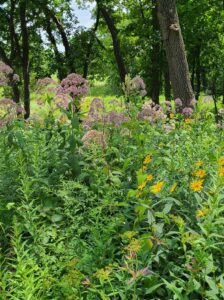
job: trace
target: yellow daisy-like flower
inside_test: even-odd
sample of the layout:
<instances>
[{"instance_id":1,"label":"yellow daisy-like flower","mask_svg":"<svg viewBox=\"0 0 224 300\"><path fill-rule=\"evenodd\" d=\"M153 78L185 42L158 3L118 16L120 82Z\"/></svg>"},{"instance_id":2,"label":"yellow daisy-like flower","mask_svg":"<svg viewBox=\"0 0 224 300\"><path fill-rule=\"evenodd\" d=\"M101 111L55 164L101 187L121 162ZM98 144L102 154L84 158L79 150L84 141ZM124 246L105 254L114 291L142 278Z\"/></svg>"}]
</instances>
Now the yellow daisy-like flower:
<instances>
[{"instance_id":1,"label":"yellow daisy-like flower","mask_svg":"<svg viewBox=\"0 0 224 300\"><path fill-rule=\"evenodd\" d=\"M155 194L161 191L162 188L164 184L164 181L161 181L157 183L150 188L151 192Z\"/></svg>"},{"instance_id":2,"label":"yellow daisy-like flower","mask_svg":"<svg viewBox=\"0 0 224 300\"><path fill-rule=\"evenodd\" d=\"M147 175L146 181L147 180L148 181L152 181L153 180L153 176L154 175L151 174Z\"/></svg>"},{"instance_id":3,"label":"yellow daisy-like flower","mask_svg":"<svg viewBox=\"0 0 224 300\"><path fill-rule=\"evenodd\" d=\"M152 160L152 155L150 154L148 154L145 158L143 163L145 164L149 164Z\"/></svg>"},{"instance_id":4,"label":"yellow daisy-like flower","mask_svg":"<svg viewBox=\"0 0 224 300\"><path fill-rule=\"evenodd\" d=\"M203 165L203 161L197 161L195 164L195 166L200 167Z\"/></svg>"},{"instance_id":5,"label":"yellow daisy-like flower","mask_svg":"<svg viewBox=\"0 0 224 300\"><path fill-rule=\"evenodd\" d=\"M195 192L196 192L200 191L203 187L203 180L200 180L192 182L190 186L191 186L191 189Z\"/></svg>"},{"instance_id":6,"label":"yellow daisy-like flower","mask_svg":"<svg viewBox=\"0 0 224 300\"><path fill-rule=\"evenodd\" d=\"M191 123L191 119L190 118L186 118L184 122L186 123L184 124L190 124Z\"/></svg>"},{"instance_id":7,"label":"yellow daisy-like flower","mask_svg":"<svg viewBox=\"0 0 224 300\"><path fill-rule=\"evenodd\" d=\"M224 156L223 156L218 160L218 164L222 166L224 166Z\"/></svg>"},{"instance_id":8,"label":"yellow daisy-like flower","mask_svg":"<svg viewBox=\"0 0 224 300\"><path fill-rule=\"evenodd\" d=\"M147 166L143 166L142 169L142 171L146 171L147 170Z\"/></svg>"},{"instance_id":9,"label":"yellow daisy-like flower","mask_svg":"<svg viewBox=\"0 0 224 300\"><path fill-rule=\"evenodd\" d=\"M140 190L143 190L146 186L147 182L145 180L143 183L138 186L139 191Z\"/></svg>"},{"instance_id":10,"label":"yellow daisy-like flower","mask_svg":"<svg viewBox=\"0 0 224 300\"><path fill-rule=\"evenodd\" d=\"M224 177L224 166L222 167L218 170L218 172L220 177Z\"/></svg>"},{"instance_id":11,"label":"yellow daisy-like flower","mask_svg":"<svg viewBox=\"0 0 224 300\"><path fill-rule=\"evenodd\" d=\"M172 120L175 116L175 114L174 113L170 113L170 117Z\"/></svg>"},{"instance_id":12,"label":"yellow daisy-like flower","mask_svg":"<svg viewBox=\"0 0 224 300\"><path fill-rule=\"evenodd\" d=\"M205 210L199 210L196 212L196 216L199 218L203 217L208 213L208 209L203 209Z\"/></svg>"},{"instance_id":13,"label":"yellow daisy-like flower","mask_svg":"<svg viewBox=\"0 0 224 300\"><path fill-rule=\"evenodd\" d=\"M198 170L193 173L196 177L203 178L206 176L206 171L202 169L200 169Z\"/></svg>"},{"instance_id":14,"label":"yellow daisy-like flower","mask_svg":"<svg viewBox=\"0 0 224 300\"><path fill-rule=\"evenodd\" d=\"M170 189L170 191L172 194L175 190L177 186L177 183L174 183Z\"/></svg>"}]
</instances>

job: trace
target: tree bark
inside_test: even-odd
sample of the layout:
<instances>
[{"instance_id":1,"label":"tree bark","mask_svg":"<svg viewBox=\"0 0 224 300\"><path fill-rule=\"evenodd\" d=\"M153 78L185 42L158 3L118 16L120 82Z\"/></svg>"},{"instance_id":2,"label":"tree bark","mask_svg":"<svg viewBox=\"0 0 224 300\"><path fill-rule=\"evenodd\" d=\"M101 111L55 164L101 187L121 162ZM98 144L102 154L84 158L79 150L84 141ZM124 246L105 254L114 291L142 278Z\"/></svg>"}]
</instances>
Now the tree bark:
<instances>
[{"instance_id":1,"label":"tree bark","mask_svg":"<svg viewBox=\"0 0 224 300\"><path fill-rule=\"evenodd\" d=\"M113 46L115 58L117 63L119 74L121 82L123 83L125 82L126 70L124 61L123 56L121 51L120 42L118 36L117 30L115 26L114 21L112 17L106 8L104 6L103 7L99 1L97 1L100 11L104 19L111 34L113 42Z\"/></svg>"},{"instance_id":2,"label":"tree bark","mask_svg":"<svg viewBox=\"0 0 224 300\"><path fill-rule=\"evenodd\" d=\"M200 46L197 46L196 51L196 84L197 82L196 89L195 98L198 100L200 96L201 86L201 70L200 57L200 53L201 51Z\"/></svg>"},{"instance_id":3,"label":"tree bark","mask_svg":"<svg viewBox=\"0 0 224 300\"><path fill-rule=\"evenodd\" d=\"M71 49L67 35L64 28L62 24L53 11L51 11L47 6L45 9L45 14L47 19L49 15L50 17L57 27L61 37L63 45L65 49L65 56L67 61L67 65L69 70L69 73L75 73L76 71L74 60L74 58L71 52Z\"/></svg>"},{"instance_id":4,"label":"tree bark","mask_svg":"<svg viewBox=\"0 0 224 300\"><path fill-rule=\"evenodd\" d=\"M191 83L193 91L195 91L195 75L196 61L194 53L193 54L192 62L192 66L191 71L192 69L191 74Z\"/></svg>"},{"instance_id":5,"label":"tree bark","mask_svg":"<svg viewBox=\"0 0 224 300\"><path fill-rule=\"evenodd\" d=\"M207 81L205 68L202 66L201 67L201 75L202 85L204 93L206 93L208 88L208 83Z\"/></svg>"},{"instance_id":6,"label":"tree bark","mask_svg":"<svg viewBox=\"0 0 224 300\"><path fill-rule=\"evenodd\" d=\"M164 68L164 86L165 94L165 98L167 101L171 101L171 89L170 78L168 65L165 61Z\"/></svg>"},{"instance_id":7,"label":"tree bark","mask_svg":"<svg viewBox=\"0 0 224 300\"><path fill-rule=\"evenodd\" d=\"M20 8L19 6L20 14L21 33L22 35L22 67L23 71L24 87L24 99L25 119L29 118L30 114L30 84L29 63L29 40L27 24L27 5L26 0L24 0L20 2Z\"/></svg>"},{"instance_id":8,"label":"tree bark","mask_svg":"<svg viewBox=\"0 0 224 300\"><path fill-rule=\"evenodd\" d=\"M159 104L159 100L161 81L160 83L161 67L161 48L159 36L159 24L157 16L157 12L158 8L157 5L156 0L152 0L153 7L152 10L152 17L153 39L152 47L151 60L151 92L150 92L152 100L157 104Z\"/></svg>"},{"instance_id":9,"label":"tree bark","mask_svg":"<svg viewBox=\"0 0 224 300\"><path fill-rule=\"evenodd\" d=\"M95 38L95 35L99 25L100 13L99 8L97 8L97 13L95 25L93 29L92 28L91 36L87 51L86 56L83 67L83 77L86 78L87 78L88 74L88 71L90 62L90 58L92 53L92 49Z\"/></svg>"},{"instance_id":10,"label":"tree bark","mask_svg":"<svg viewBox=\"0 0 224 300\"><path fill-rule=\"evenodd\" d=\"M14 23L15 13L15 7L16 3L15 0L11 0L10 3L11 4L10 11L10 15L8 19L9 28L11 44L11 49L10 60L13 61L18 58L19 59L21 59L21 49L19 43L19 38L17 33L16 32Z\"/></svg>"},{"instance_id":11,"label":"tree bark","mask_svg":"<svg viewBox=\"0 0 224 300\"><path fill-rule=\"evenodd\" d=\"M224 106L224 79L223 77L222 90L222 103Z\"/></svg>"},{"instance_id":12,"label":"tree bark","mask_svg":"<svg viewBox=\"0 0 224 300\"><path fill-rule=\"evenodd\" d=\"M59 79L61 80L66 77L67 74L65 74L63 67L64 64L57 46L57 43L53 34L51 26L50 21L47 17L46 19L45 30L46 30L48 37L49 40L53 47L56 61L57 61L57 65L58 75Z\"/></svg>"},{"instance_id":13,"label":"tree bark","mask_svg":"<svg viewBox=\"0 0 224 300\"><path fill-rule=\"evenodd\" d=\"M172 86L175 98L180 98L183 102L183 107L186 107L190 105L190 101L194 98L193 90L191 84L188 64L185 51L185 47L183 39L176 7L176 0L158 0L158 16L160 27L162 34L166 52L167 59L169 67L169 72Z\"/></svg>"}]
</instances>

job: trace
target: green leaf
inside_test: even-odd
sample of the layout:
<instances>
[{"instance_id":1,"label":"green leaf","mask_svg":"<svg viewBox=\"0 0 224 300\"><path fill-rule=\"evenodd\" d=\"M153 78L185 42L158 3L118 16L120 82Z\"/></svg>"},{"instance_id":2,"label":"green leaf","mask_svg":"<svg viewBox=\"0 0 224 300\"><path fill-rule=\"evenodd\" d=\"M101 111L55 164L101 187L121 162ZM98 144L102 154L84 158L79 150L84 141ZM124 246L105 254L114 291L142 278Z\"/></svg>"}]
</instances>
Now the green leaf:
<instances>
[{"instance_id":1,"label":"green leaf","mask_svg":"<svg viewBox=\"0 0 224 300\"><path fill-rule=\"evenodd\" d=\"M63 220L63 216L58 214L54 214L53 216L52 214L51 221L55 223L59 222Z\"/></svg>"}]
</instances>

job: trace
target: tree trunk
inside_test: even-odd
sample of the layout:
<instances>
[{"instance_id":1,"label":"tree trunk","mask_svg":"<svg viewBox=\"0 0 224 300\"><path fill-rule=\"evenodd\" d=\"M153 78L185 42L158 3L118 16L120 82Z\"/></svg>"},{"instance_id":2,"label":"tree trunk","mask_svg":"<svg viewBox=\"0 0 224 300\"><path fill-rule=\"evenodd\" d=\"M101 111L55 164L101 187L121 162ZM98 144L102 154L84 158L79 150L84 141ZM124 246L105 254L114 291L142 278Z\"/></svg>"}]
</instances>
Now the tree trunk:
<instances>
[{"instance_id":1,"label":"tree trunk","mask_svg":"<svg viewBox=\"0 0 224 300\"><path fill-rule=\"evenodd\" d=\"M207 93L208 86L208 82L207 81L205 68L201 66L201 75L202 85L204 93Z\"/></svg>"},{"instance_id":2,"label":"tree trunk","mask_svg":"<svg viewBox=\"0 0 224 300\"><path fill-rule=\"evenodd\" d=\"M48 37L48 38L52 45L54 50L55 57L57 64L58 76L60 80L61 80L65 78L67 74L64 71L63 64L64 66L63 60L59 51L58 50L57 43L53 34L51 27L50 21L46 16L46 20L45 29L47 33Z\"/></svg>"},{"instance_id":3,"label":"tree trunk","mask_svg":"<svg viewBox=\"0 0 224 300\"><path fill-rule=\"evenodd\" d=\"M114 21L112 17L106 8L99 3L99 0L98 2L99 8L102 15L105 20L112 37L113 42L113 46L115 58L117 63L119 73L121 82L124 83L125 81L126 71L123 56L121 51L120 42L118 36L117 30L115 26Z\"/></svg>"},{"instance_id":4,"label":"tree trunk","mask_svg":"<svg viewBox=\"0 0 224 300\"><path fill-rule=\"evenodd\" d=\"M222 91L222 103L224 106L224 78L223 78Z\"/></svg>"},{"instance_id":5,"label":"tree trunk","mask_svg":"<svg viewBox=\"0 0 224 300\"><path fill-rule=\"evenodd\" d=\"M196 90L196 99L198 100L200 96L201 86L201 72L200 55L200 46L197 46L196 51L196 83L197 81Z\"/></svg>"},{"instance_id":6,"label":"tree trunk","mask_svg":"<svg viewBox=\"0 0 224 300\"><path fill-rule=\"evenodd\" d=\"M21 25L22 41L22 67L23 71L24 87L24 99L25 119L29 118L30 114L30 84L29 63L29 41L27 23L27 17L26 15L27 11L26 0L22 0L20 4L20 21Z\"/></svg>"},{"instance_id":7,"label":"tree trunk","mask_svg":"<svg viewBox=\"0 0 224 300\"><path fill-rule=\"evenodd\" d=\"M99 7L97 10L97 13L95 25L93 29L92 28L91 36L87 51L83 67L83 77L87 79L89 66L90 62L90 58L92 53L93 44L95 39L95 35L99 25L99 20L100 16Z\"/></svg>"},{"instance_id":8,"label":"tree trunk","mask_svg":"<svg viewBox=\"0 0 224 300\"><path fill-rule=\"evenodd\" d=\"M195 75L196 61L194 53L193 52L192 64L191 79L191 83L193 91L195 91Z\"/></svg>"},{"instance_id":9,"label":"tree trunk","mask_svg":"<svg viewBox=\"0 0 224 300\"><path fill-rule=\"evenodd\" d=\"M190 101L194 98L193 90L191 84L189 71L188 64L186 56L184 43L179 22L176 6L176 0L158 0L158 16L160 27L162 34L164 42L169 69L170 78L174 94L174 98L180 98L183 102L183 107L186 107L190 105Z\"/></svg>"},{"instance_id":10,"label":"tree trunk","mask_svg":"<svg viewBox=\"0 0 224 300\"><path fill-rule=\"evenodd\" d=\"M153 101L157 104L159 104L160 86L161 61L160 44L160 39L158 38L159 34L159 24L157 16L157 9L158 9L157 5L156 0L152 0L153 7L152 10L152 21L153 35L153 40L151 58L151 97Z\"/></svg>"},{"instance_id":11,"label":"tree trunk","mask_svg":"<svg viewBox=\"0 0 224 300\"><path fill-rule=\"evenodd\" d=\"M49 14L52 20L55 24L58 29L59 32L62 40L63 45L65 49L65 56L67 61L67 65L69 70L69 73L75 73L76 71L74 60L74 58L71 52L71 50L68 38L64 28L62 24L55 14L47 7L47 8L44 9L46 10L45 14L47 18Z\"/></svg>"},{"instance_id":12,"label":"tree trunk","mask_svg":"<svg viewBox=\"0 0 224 300\"><path fill-rule=\"evenodd\" d=\"M168 65L165 61L164 68L164 86L165 94L165 98L167 101L171 101L171 89L170 78Z\"/></svg>"},{"instance_id":13,"label":"tree trunk","mask_svg":"<svg viewBox=\"0 0 224 300\"><path fill-rule=\"evenodd\" d=\"M21 49L19 43L19 37L17 33L16 32L14 23L15 13L15 8L16 2L15 0L11 0L10 2L11 4L10 11L10 15L8 19L9 28L11 44L11 49L10 60L13 61L16 59L21 59Z\"/></svg>"}]
</instances>

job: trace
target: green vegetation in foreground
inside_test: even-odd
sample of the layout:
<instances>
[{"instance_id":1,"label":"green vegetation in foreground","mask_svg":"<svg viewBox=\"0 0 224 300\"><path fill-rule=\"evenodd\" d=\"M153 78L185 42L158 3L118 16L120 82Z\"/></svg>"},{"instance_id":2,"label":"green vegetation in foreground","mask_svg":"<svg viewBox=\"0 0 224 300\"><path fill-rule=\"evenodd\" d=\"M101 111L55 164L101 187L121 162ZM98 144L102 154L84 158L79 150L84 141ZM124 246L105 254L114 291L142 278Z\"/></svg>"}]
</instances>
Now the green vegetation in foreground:
<instances>
[{"instance_id":1,"label":"green vegetation in foreground","mask_svg":"<svg viewBox=\"0 0 224 300\"><path fill-rule=\"evenodd\" d=\"M148 122L136 121L135 112L131 110L132 118L119 127L111 124L94 123L93 129L104 134L105 144L90 143L83 145L81 139L85 133L82 127L74 120L70 123L58 121L46 110L44 122L34 121L26 123L19 119L12 124L1 128L0 151L0 198L1 246L0 299L34 299L38 300L85 299L185 299L205 299L218 300L224 298L223 256L224 146L223 131L218 130L214 122L214 115L207 109L203 113L197 110L192 118L184 120L179 114L165 122L159 119L152 125Z\"/></svg>"}]
</instances>

